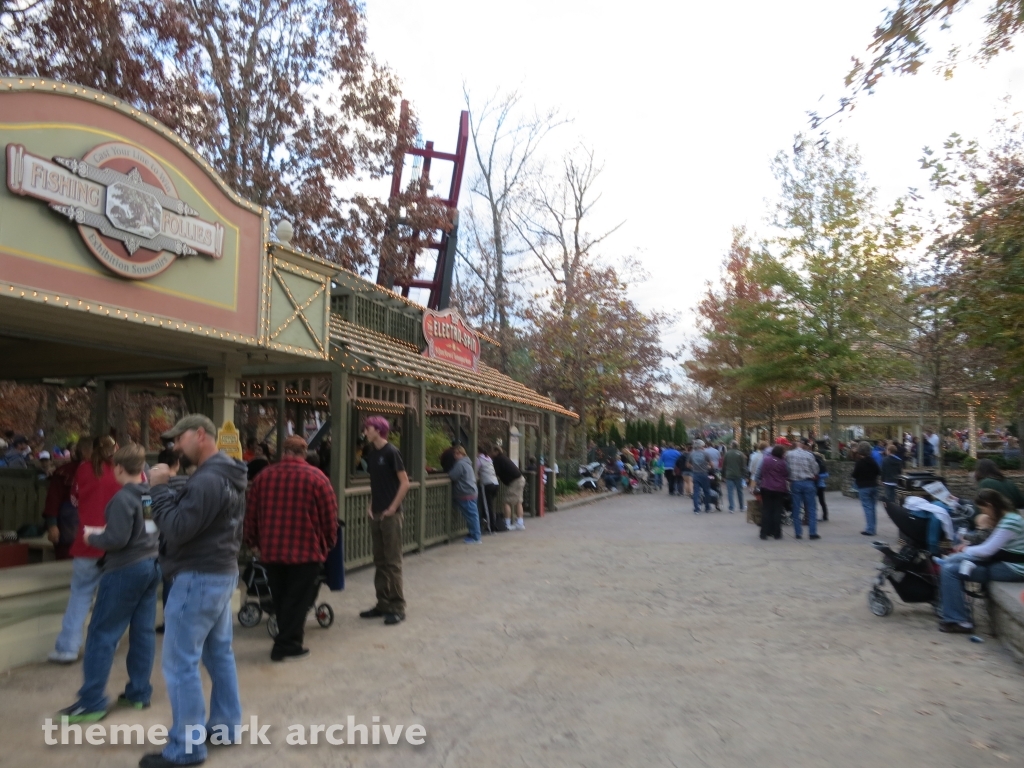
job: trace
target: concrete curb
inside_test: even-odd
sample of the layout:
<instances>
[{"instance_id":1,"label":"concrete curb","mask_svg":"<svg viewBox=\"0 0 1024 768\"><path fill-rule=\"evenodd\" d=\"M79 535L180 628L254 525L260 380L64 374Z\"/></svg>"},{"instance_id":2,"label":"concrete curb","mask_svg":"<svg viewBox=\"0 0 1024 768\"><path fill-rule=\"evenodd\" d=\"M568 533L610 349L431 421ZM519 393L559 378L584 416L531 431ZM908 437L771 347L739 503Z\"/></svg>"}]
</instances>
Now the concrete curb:
<instances>
[{"instance_id":1,"label":"concrete curb","mask_svg":"<svg viewBox=\"0 0 1024 768\"><path fill-rule=\"evenodd\" d=\"M613 492L602 492L597 494L557 505L555 512L564 511L594 503L603 500L621 495Z\"/></svg>"}]
</instances>

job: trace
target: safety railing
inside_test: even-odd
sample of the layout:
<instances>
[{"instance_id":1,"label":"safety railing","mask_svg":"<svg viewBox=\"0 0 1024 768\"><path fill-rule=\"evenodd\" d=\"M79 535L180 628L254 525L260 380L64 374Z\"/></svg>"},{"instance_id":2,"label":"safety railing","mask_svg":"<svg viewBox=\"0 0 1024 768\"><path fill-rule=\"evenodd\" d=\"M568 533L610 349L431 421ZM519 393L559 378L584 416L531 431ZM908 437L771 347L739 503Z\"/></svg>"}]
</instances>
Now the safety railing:
<instances>
[{"instance_id":1,"label":"safety railing","mask_svg":"<svg viewBox=\"0 0 1024 768\"><path fill-rule=\"evenodd\" d=\"M458 521L454 521L451 497L450 481L446 477L427 480L425 489L421 489L419 483L413 482L403 504L403 552L419 551L428 546L448 541L456 536L465 535L466 527L457 511ZM344 498L345 542L345 559L346 569L359 567L373 562L371 528L366 511L370 503L370 490L368 486L360 485L346 489ZM420 525L420 492L426 492L425 506L426 510L425 525Z\"/></svg>"},{"instance_id":2,"label":"safety railing","mask_svg":"<svg viewBox=\"0 0 1024 768\"><path fill-rule=\"evenodd\" d=\"M423 544L426 546L450 540L451 536L451 517L453 505L451 499L450 480L445 479L431 479L426 482L426 492L424 538Z\"/></svg>"}]
</instances>

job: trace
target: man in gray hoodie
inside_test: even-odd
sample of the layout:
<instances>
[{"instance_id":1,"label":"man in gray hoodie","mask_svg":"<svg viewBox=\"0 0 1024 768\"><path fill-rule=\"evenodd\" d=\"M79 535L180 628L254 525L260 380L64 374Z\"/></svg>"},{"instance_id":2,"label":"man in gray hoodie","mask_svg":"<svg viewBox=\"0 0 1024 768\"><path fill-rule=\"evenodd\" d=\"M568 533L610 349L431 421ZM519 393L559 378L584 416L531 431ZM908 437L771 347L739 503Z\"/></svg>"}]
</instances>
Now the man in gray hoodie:
<instances>
[{"instance_id":1,"label":"man in gray hoodie","mask_svg":"<svg viewBox=\"0 0 1024 768\"><path fill-rule=\"evenodd\" d=\"M477 504L477 491L475 471L471 462L468 457L464 446L457 444L453 450L454 464L448 471L454 500L466 520L469 535L463 541L468 544L480 543L481 539L480 522Z\"/></svg>"},{"instance_id":2,"label":"man in gray hoodie","mask_svg":"<svg viewBox=\"0 0 1024 768\"><path fill-rule=\"evenodd\" d=\"M142 768L154 768L203 762L207 755L207 743L195 744L197 732L186 733L186 729L205 726L209 744L229 745L240 731L241 707L233 648L231 597L237 587L238 571L237 559L241 541L247 478L246 465L217 450L217 429L209 418L196 414L186 416L161 436L198 467L177 495L168 488L170 469L159 463L150 472L154 520L167 546L161 557L161 567L174 584L166 605L162 667L173 712L173 722L164 752L145 755L139 764ZM201 659L213 682L208 718L199 667Z\"/></svg>"},{"instance_id":3,"label":"man in gray hoodie","mask_svg":"<svg viewBox=\"0 0 1024 768\"><path fill-rule=\"evenodd\" d=\"M119 640L130 625L127 665L129 681L124 692L118 699L118 705L141 709L149 707L152 690L150 680L155 654L156 589L162 577L157 559L157 532L150 516L151 498L142 474L146 453L140 445L131 444L117 450L112 457L115 478L122 486L107 505L105 511L105 526L101 528L85 527L84 535L87 544L106 552L99 562L102 572L88 632L83 663L84 681L76 703L58 713L70 723L94 722L106 716L108 708L106 687Z\"/></svg>"}]
</instances>

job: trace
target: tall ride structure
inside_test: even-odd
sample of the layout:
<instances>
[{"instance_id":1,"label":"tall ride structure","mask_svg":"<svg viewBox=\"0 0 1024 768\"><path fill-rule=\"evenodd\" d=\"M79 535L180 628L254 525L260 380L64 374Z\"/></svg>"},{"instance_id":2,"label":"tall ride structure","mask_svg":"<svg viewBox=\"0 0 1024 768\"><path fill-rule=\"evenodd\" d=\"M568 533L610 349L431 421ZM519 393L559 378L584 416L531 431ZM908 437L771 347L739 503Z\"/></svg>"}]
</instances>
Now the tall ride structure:
<instances>
[{"instance_id":1,"label":"tall ride structure","mask_svg":"<svg viewBox=\"0 0 1024 768\"><path fill-rule=\"evenodd\" d=\"M393 202L402 195L404 163L406 154L421 159L421 163L413 166L414 172L418 168L423 189L428 189L432 162L436 160L451 162L453 166L448 197L433 199L450 210L452 225L450 229L437 229L429 232L413 231L408 241L417 245L410 248L406 270L410 278L403 280L393 280L379 269L376 283L400 291L403 296L408 297L412 288L429 290L429 295L426 305L429 309L439 310L448 309L455 260L458 229L458 203L469 140L469 113L462 110L455 153L435 151L433 141L427 141L422 148L415 146L401 146L396 160L389 199ZM406 136L409 122L409 103L403 99L400 117L401 125L399 136ZM426 277L430 272L430 262L420 263L418 257L421 251L436 251L436 257L431 278Z\"/></svg>"}]
</instances>

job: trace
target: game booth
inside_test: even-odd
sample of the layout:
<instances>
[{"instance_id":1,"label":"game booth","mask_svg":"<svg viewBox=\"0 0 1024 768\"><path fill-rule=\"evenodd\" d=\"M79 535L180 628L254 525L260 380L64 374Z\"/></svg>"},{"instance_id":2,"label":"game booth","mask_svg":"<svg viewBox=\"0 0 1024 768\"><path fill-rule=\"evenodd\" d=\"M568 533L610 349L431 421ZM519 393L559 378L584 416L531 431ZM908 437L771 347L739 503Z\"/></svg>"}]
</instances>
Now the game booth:
<instances>
[{"instance_id":1,"label":"game booth","mask_svg":"<svg viewBox=\"0 0 1024 768\"><path fill-rule=\"evenodd\" d=\"M111 393L144 392L174 417L199 411L211 417L237 452L257 450L274 459L288 434L304 435L338 494L347 569L371 563L370 532L365 514L369 493L361 425L366 415L386 415L413 483L404 506L407 552L462 538L466 528L440 467L440 454L457 439L473 457L483 440L499 444L528 474L527 512L535 515L553 509L557 432L577 415L480 362L481 345L493 343L452 310L429 310L399 294L290 245L291 224L270 221L267 211L234 193L199 154L154 119L112 96L78 86L40 79L0 78L0 144L4 182L0 187L0 380L85 388L93 395L92 435L107 434L112 428ZM72 561L57 561L44 538L0 543L0 618L0 669L45 658L58 632L68 593ZM0 528L6 539L24 526L41 522L47 480L36 471L0 468ZM161 446L148 411L137 415L139 441L154 455Z\"/></svg>"}]
</instances>

